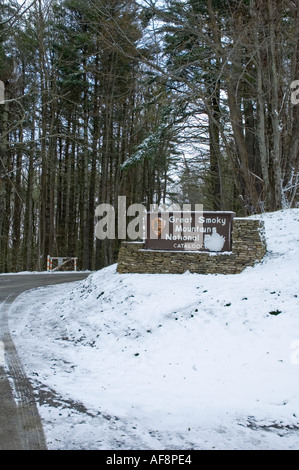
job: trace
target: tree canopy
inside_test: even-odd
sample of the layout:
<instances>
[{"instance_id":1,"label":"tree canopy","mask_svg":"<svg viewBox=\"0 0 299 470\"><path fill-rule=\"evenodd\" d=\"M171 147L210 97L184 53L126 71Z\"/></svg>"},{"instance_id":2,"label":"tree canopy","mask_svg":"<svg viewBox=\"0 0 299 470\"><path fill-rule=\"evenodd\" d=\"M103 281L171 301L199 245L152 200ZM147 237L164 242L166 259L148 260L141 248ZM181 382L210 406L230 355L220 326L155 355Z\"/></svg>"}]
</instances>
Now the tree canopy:
<instances>
[{"instance_id":1,"label":"tree canopy","mask_svg":"<svg viewBox=\"0 0 299 470\"><path fill-rule=\"evenodd\" d=\"M266 1L258 0L166 0L162 2L129 0L36 0L22 5L16 1L3 1L0 6L0 80L5 84L5 103L0 105L0 272L36 269L45 269L47 256L78 256L80 269L97 269L115 262L119 246L119 240L98 240L95 236L95 209L98 204L108 203L117 207L118 196L126 196L127 204L140 203L149 208L151 204L174 203L203 204L206 210L234 210L239 216L298 206L299 164L299 106L291 101L291 83L299 77L299 0Z\"/></svg>"}]
</instances>

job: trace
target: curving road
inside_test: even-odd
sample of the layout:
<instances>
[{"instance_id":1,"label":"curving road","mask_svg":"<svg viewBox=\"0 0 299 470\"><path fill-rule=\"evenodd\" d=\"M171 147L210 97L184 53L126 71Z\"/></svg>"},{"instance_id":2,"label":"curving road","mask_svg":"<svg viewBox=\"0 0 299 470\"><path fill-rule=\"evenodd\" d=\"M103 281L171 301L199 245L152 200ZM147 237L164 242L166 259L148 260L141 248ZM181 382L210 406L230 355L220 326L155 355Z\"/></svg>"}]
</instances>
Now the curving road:
<instances>
[{"instance_id":1,"label":"curving road","mask_svg":"<svg viewBox=\"0 0 299 470\"><path fill-rule=\"evenodd\" d=\"M47 450L43 429L36 405L34 391L25 373L10 334L8 321L11 304L16 297L25 291L34 288L49 285L78 281L86 278L90 273L78 272L74 273L46 273L32 274L0 275L0 450Z\"/></svg>"}]
</instances>

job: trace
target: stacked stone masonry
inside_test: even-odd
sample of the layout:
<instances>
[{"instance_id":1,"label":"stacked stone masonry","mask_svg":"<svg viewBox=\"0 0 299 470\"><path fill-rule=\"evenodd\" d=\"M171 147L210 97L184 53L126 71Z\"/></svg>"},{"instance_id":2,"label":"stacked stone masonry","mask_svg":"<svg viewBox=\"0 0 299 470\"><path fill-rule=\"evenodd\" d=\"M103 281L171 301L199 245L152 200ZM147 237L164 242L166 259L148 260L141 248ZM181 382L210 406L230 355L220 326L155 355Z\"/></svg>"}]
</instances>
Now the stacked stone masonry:
<instances>
[{"instance_id":1,"label":"stacked stone masonry","mask_svg":"<svg viewBox=\"0 0 299 470\"><path fill-rule=\"evenodd\" d=\"M233 221L232 240L232 252L218 253L191 251L174 251L144 250L144 242L123 242L119 253L117 269L119 273L162 273L181 274L187 271L192 273L207 274L236 274L240 273L247 267L253 266L262 260L266 252L266 245L263 221L248 218L235 218Z\"/></svg>"}]
</instances>

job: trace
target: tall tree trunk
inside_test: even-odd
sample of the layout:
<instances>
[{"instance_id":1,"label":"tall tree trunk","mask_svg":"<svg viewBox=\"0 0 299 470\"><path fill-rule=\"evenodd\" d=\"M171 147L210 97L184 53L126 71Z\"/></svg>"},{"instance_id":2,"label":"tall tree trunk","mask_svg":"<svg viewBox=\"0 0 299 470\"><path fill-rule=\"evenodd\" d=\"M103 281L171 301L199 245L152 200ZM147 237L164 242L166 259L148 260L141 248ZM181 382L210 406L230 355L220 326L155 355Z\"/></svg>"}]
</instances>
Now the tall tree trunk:
<instances>
[{"instance_id":1,"label":"tall tree trunk","mask_svg":"<svg viewBox=\"0 0 299 470\"><path fill-rule=\"evenodd\" d=\"M34 175L33 154L34 150L33 147L29 153L28 178L27 183L26 200L24 222L24 249L25 257L24 255L26 270L31 270L33 267L33 209L33 202L34 180ZM34 141L35 131L34 126L33 128L31 136L32 141ZM34 125L34 119L33 121L33 127Z\"/></svg>"},{"instance_id":2,"label":"tall tree trunk","mask_svg":"<svg viewBox=\"0 0 299 470\"><path fill-rule=\"evenodd\" d=\"M269 24L271 64L270 68L271 78L272 101L271 106L271 116L273 139L273 148L270 156L272 160L272 165L274 193L274 210L280 209L282 206L282 183L281 160L281 144L279 118L279 84L277 62L278 51L276 44L276 39L275 24L279 20L275 11L276 6L272 0L268 0Z\"/></svg>"},{"instance_id":3,"label":"tall tree trunk","mask_svg":"<svg viewBox=\"0 0 299 470\"><path fill-rule=\"evenodd\" d=\"M23 138L23 129L21 128L18 133L19 134L18 143L18 148L17 153L15 174L14 193L14 201L13 224L12 230L13 248L13 254L12 258L13 270L17 272L21 269L20 243L21 235L21 224L22 198L21 176L22 170L22 154L23 150L22 146Z\"/></svg>"},{"instance_id":4,"label":"tall tree trunk","mask_svg":"<svg viewBox=\"0 0 299 470\"><path fill-rule=\"evenodd\" d=\"M210 159L210 179L209 190L213 203L213 210L219 210L224 209L223 185L222 176L222 167L220 147L220 136L219 132L220 122L219 97L219 89L211 91L211 96L209 110L209 137Z\"/></svg>"},{"instance_id":5,"label":"tall tree trunk","mask_svg":"<svg viewBox=\"0 0 299 470\"><path fill-rule=\"evenodd\" d=\"M9 107L7 101L2 105L0 105L1 112L0 121L0 199L0 268L2 272L6 272L8 265L8 247L9 225L9 220L10 214L6 212L8 209L10 213L10 202L11 184L9 179L10 177L10 165L8 149L8 140L9 118Z\"/></svg>"},{"instance_id":6,"label":"tall tree trunk","mask_svg":"<svg viewBox=\"0 0 299 470\"><path fill-rule=\"evenodd\" d=\"M290 152L289 167L289 171L292 176L290 180L293 187L291 191L290 200L290 206L292 207L295 200L296 193L298 192L299 181L299 104L292 106L292 126L291 137ZM295 5L295 32L294 36L296 40L294 57L293 64L293 80L299 80L299 0L296 0Z\"/></svg>"},{"instance_id":7,"label":"tall tree trunk","mask_svg":"<svg viewBox=\"0 0 299 470\"><path fill-rule=\"evenodd\" d=\"M240 168L249 200L247 205L253 208L248 207L250 213L252 209L253 211L260 212L260 199L255 186L255 180L250 170L249 163L249 156L244 134L242 120L242 115L240 105L237 98L238 94L238 87L237 76L236 78L232 75L227 78L227 88L228 102L230 113L230 119L238 153L238 156L240 160Z\"/></svg>"}]
</instances>

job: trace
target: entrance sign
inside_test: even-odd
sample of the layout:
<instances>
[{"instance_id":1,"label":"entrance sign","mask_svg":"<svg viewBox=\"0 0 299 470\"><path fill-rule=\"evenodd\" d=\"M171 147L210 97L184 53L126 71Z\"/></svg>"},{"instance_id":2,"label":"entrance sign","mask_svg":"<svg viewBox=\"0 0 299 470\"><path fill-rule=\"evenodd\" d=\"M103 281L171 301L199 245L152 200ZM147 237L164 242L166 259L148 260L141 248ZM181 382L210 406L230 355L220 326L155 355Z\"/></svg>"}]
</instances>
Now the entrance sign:
<instances>
[{"instance_id":1,"label":"entrance sign","mask_svg":"<svg viewBox=\"0 0 299 470\"><path fill-rule=\"evenodd\" d=\"M232 221L235 215L235 212L201 212L192 211L188 212L147 212L147 231L145 245L145 249L180 251L191 251L222 252L231 251L231 241Z\"/></svg>"}]
</instances>

